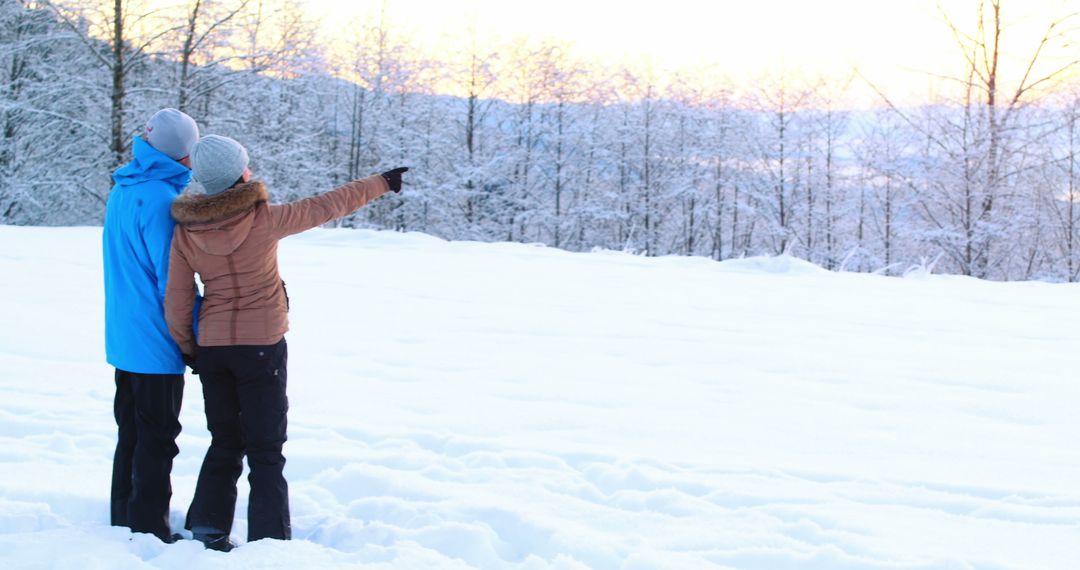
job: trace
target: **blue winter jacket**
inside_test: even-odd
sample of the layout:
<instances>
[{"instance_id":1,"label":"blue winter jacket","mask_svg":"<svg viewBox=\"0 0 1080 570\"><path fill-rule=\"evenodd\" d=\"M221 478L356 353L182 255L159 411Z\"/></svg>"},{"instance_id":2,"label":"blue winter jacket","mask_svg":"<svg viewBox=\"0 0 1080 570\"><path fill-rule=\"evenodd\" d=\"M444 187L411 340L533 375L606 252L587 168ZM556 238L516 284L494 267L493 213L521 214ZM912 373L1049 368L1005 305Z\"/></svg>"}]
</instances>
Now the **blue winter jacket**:
<instances>
[{"instance_id":1,"label":"blue winter jacket","mask_svg":"<svg viewBox=\"0 0 1080 570\"><path fill-rule=\"evenodd\" d=\"M103 235L106 358L109 364L124 371L147 374L183 374L184 366L179 349L170 335L164 316L164 299L168 274L170 249L174 226L170 211L171 204L187 185L191 177L189 169L154 148L141 138L135 138L133 148L133 160L113 173L115 183L107 202Z\"/></svg>"}]
</instances>

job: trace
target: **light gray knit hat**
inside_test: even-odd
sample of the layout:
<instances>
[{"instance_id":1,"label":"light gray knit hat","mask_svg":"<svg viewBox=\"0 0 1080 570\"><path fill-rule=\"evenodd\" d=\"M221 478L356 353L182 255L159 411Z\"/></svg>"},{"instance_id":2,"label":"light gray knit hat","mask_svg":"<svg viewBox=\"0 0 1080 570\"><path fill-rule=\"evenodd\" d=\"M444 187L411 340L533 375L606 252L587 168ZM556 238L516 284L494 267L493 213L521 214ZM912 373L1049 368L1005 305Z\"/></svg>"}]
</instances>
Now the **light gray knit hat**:
<instances>
[{"instance_id":1,"label":"light gray knit hat","mask_svg":"<svg viewBox=\"0 0 1080 570\"><path fill-rule=\"evenodd\" d=\"M151 146L174 160L179 160L189 156L199 137L198 128L194 120L186 114L173 108L165 108L154 114L147 122L145 126L145 138Z\"/></svg>"},{"instance_id":2,"label":"light gray knit hat","mask_svg":"<svg viewBox=\"0 0 1080 570\"><path fill-rule=\"evenodd\" d=\"M249 164L249 157L245 148L239 143L231 138L215 135L208 135L200 138L192 150L191 157L193 179L203 186L208 195L218 194L231 187L241 176Z\"/></svg>"}]
</instances>

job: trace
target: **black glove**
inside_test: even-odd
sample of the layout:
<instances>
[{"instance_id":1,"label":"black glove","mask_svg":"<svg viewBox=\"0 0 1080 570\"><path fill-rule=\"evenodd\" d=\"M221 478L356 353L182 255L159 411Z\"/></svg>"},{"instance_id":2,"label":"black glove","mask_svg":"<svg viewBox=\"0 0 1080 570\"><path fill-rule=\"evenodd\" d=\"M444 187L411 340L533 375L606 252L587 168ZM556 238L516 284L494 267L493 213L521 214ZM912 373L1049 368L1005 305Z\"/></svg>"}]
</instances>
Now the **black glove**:
<instances>
[{"instance_id":1,"label":"black glove","mask_svg":"<svg viewBox=\"0 0 1080 570\"><path fill-rule=\"evenodd\" d=\"M381 175L388 183L390 190L396 193L400 192L402 188L402 174L408 171L409 167L399 167L385 172L384 171Z\"/></svg>"},{"instance_id":2,"label":"black glove","mask_svg":"<svg viewBox=\"0 0 1080 570\"><path fill-rule=\"evenodd\" d=\"M193 375L199 375L196 365L195 357L186 354L182 354L182 359L185 365L192 369L191 370Z\"/></svg>"}]
</instances>

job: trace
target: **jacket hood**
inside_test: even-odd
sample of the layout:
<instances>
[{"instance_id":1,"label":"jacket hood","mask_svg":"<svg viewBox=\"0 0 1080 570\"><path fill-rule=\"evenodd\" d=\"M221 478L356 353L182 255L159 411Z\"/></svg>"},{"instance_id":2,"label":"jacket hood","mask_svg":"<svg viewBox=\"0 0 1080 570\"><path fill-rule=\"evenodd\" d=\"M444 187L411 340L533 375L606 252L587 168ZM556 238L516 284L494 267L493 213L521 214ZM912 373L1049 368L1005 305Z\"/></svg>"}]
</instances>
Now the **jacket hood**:
<instances>
[{"instance_id":1,"label":"jacket hood","mask_svg":"<svg viewBox=\"0 0 1080 570\"><path fill-rule=\"evenodd\" d=\"M191 178L191 171L185 166L156 149L140 137L135 137L133 144L133 160L113 173L113 178L116 184L122 186L130 186L149 181L158 180L165 181L179 190L187 186Z\"/></svg>"},{"instance_id":2,"label":"jacket hood","mask_svg":"<svg viewBox=\"0 0 1080 570\"><path fill-rule=\"evenodd\" d=\"M213 255L228 255L237 249L247 238L253 224L255 207L259 204L268 201L268 193L264 184L258 180L246 183L242 183L230 189L215 195L205 195L185 194L175 200L171 208L172 217L185 229L195 245L207 253Z\"/></svg>"}]
</instances>

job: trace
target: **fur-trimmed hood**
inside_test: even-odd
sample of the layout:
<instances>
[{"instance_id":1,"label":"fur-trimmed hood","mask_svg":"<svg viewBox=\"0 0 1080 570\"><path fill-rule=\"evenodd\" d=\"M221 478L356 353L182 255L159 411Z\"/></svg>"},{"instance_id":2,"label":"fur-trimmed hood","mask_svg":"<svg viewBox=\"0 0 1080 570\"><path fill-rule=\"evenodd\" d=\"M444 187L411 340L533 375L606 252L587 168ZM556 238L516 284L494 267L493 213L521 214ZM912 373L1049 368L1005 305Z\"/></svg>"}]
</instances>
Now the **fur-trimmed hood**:
<instances>
[{"instance_id":1,"label":"fur-trimmed hood","mask_svg":"<svg viewBox=\"0 0 1080 570\"><path fill-rule=\"evenodd\" d=\"M172 205L171 210L172 216L178 223L186 225L208 223L223 220L243 211L249 210L259 202L264 202L268 200L268 192L264 184L259 181L249 181L215 195L195 194L185 194L177 198Z\"/></svg>"},{"instance_id":2,"label":"fur-trimmed hood","mask_svg":"<svg viewBox=\"0 0 1080 570\"><path fill-rule=\"evenodd\" d=\"M257 181L250 181L215 195L193 194L184 194L174 201L171 208L172 216L184 229L196 245L205 252L214 255L226 255L233 252L247 238L254 220L254 212L257 206L268 201L268 193L264 183Z\"/></svg>"}]
</instances>

